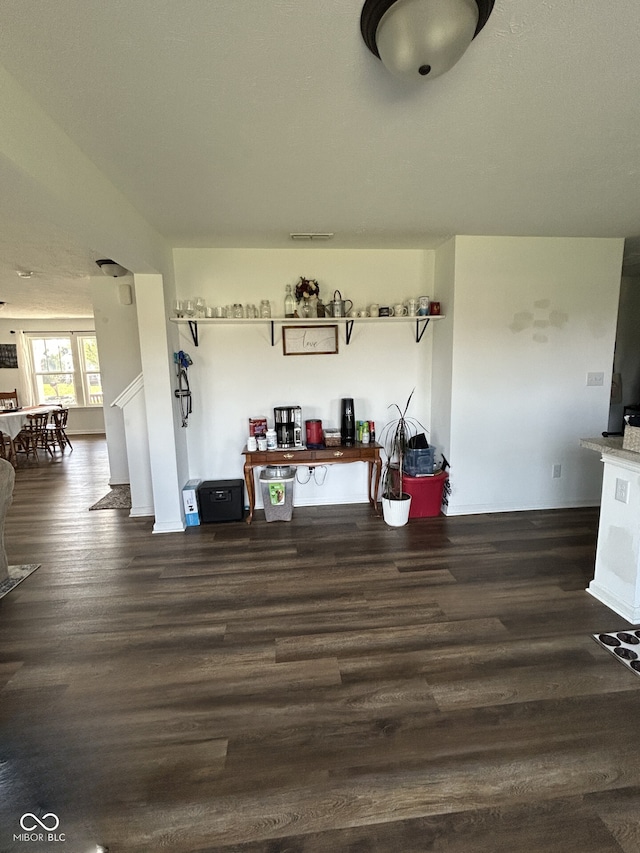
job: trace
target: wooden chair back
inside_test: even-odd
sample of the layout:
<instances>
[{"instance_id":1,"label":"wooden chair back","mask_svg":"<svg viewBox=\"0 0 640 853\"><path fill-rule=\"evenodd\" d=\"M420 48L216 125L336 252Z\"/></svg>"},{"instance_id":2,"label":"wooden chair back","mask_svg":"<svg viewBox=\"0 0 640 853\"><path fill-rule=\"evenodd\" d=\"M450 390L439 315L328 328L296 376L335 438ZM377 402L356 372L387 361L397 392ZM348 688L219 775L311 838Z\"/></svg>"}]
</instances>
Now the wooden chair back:
<instances>
[{"instance_id":1,"label":"wooden chair back","mask_svg":"<svg viewBox=\"0 0 640 853\"><path fill-rule=\"evenodd\" d=\"M48 413L44 413L40 413L27 415L27 423L24 428L25 429L36 433L45 431L48 419Z\"/></svg>"},{"instance_id":2,"label":"wooden chair back","mask_svg":"<svg viewBox=\"0 0 640 853\"><path fill-rule=\"evenodd\" d=\"M17 389L14 389L13 392L0 392L0 408L7 408L10 406L7 404L12 404L12 408L18 408L18 400Z\"/></svg>"},{"instance_id":3,"label":"wooden chair back","mask_svg":"<svg viewBox=\"0 0 640 853\"><path fill-rule=\"evenodd\" d=\"M57 428L64 429L66 428L68 416L68 409L57 409L51 412L51 416L53 423Z\"/></svg>"}]
</instances>

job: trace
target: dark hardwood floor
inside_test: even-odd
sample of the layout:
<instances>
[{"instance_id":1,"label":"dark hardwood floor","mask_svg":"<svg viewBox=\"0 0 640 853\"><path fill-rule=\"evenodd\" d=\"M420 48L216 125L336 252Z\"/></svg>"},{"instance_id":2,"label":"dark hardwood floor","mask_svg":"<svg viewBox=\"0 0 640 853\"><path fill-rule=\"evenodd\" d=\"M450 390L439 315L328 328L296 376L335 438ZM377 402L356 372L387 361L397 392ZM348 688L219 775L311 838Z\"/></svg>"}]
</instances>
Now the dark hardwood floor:
<instances>
[{"instance_id":1,"label":"dark hardwood floor","mask_svg":"<svg viewBox=\"0 0 640 853\"><path fill-rule=\"evenodd\" d=\"M108 490L106 448L100 439L75 437L73 454L20 468L4 537L11 564L40 562L42 567L0 601L0 851L92 853L100 843L112 853L411 853L615 853L640 852L640 679L594 642L591 633L626 628L629 624L584 592L593 572L597 510L586 509L416 520L396 531L371 515L368 505L296 509L290 523L233 523L189 529L185 534L152 535L150 519L129 519L125 510L87 511ZM26 813L57 815L64 842L13 840Z\"/></svg>"}]
</instances>

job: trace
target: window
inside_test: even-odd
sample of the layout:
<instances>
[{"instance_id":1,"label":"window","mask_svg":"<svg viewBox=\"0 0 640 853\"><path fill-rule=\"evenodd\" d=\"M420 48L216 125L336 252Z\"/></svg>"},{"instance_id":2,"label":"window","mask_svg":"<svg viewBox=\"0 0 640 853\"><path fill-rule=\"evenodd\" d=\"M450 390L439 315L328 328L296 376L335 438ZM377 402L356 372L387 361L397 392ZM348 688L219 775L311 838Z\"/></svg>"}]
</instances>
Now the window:
<instances>
[{"instance_id":1,"label":"window","mask_svg":"<svg viewBox=\"0 0 640 853\"><path fill-rule=\"evenodd\" d=\"M33 367L32 378L36 400L40 405L59 404L65 406L102 406L103 397L96 337L92 334L52 333L28 336Z\"/></svg>"},{"instance_id":2,"label":"window","mask_svg":"<svg viewBox=\"0 0 640 853\"><path fill-rule=\"evenodd\" d=\"M78 340L81 356L81 371L84 378L85 405L95 405L102 406L103 402L103 396L96 336L81 336Z\"/></svg>"}]
</instances>

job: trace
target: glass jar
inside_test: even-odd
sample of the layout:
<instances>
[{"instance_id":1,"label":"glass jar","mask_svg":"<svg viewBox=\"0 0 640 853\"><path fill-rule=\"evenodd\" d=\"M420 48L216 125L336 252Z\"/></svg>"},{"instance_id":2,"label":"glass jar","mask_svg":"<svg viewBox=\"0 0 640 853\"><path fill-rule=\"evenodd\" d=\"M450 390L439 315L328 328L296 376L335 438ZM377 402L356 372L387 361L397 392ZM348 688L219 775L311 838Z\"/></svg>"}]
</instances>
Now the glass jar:
<instances>
[{"instance_id":1,"label":"glass jar","mask_svg":"<svg viewBox=\"0 0 640 853\"><path fill-rule=\"evenodd\" d=\"M287 285L284 303L284 315L286 318L290 318L294 317L295 313L295 299L293 295L291 285Z\"/></svg>"},{"instance_id":2,"label":"glass jar","mask_svg":"<svg viewBox=\"0 0 640 853\"><path fill-rule=\"evenodd\" d=\"M269 300L261 300L260 305L260 318L271 318L271 308Z\"/></svg>"}]
</instances>

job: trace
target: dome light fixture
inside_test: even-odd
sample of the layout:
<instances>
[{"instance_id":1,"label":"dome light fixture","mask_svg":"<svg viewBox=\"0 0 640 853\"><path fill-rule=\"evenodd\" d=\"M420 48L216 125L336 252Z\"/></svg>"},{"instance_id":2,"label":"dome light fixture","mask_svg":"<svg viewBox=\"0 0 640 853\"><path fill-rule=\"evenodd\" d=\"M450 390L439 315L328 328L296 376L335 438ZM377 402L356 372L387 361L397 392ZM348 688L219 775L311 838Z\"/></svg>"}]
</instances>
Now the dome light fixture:
<instances>
[{"instance_id":1,"label":"dome light fixture","mask_svg":"<svg viewBox=\"0 0 640 853\"><path fill-rule=\"evenodd\" d=\"M110 259L101 259L96 261L96 263L104 274L109 276L118 277L127 275L129 271L118 263Z\"/></svg>"},{"instance_id":2,"label":"dome light fixture","mask_svg":"<svg viewBox=\"0 0 640 853\"><path fill-rule=\"evenodd\" d=\"M431 79L440 76L453 67L463 55L475 37L485 25L493 8L495 0L365 0L360 21L362 37L370 51L379 58L388 70L395 75L407 80Z\"/></svg>"}]
</instances>

